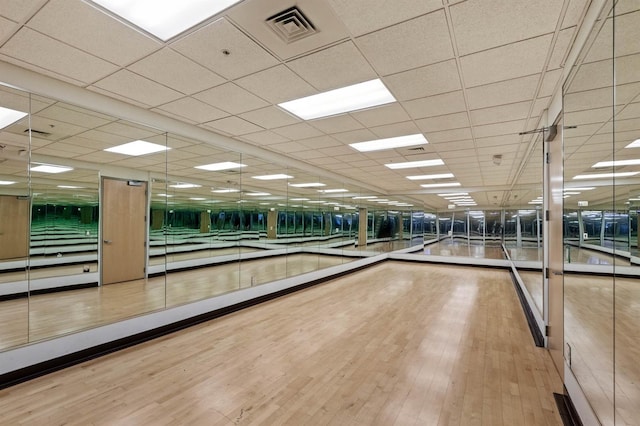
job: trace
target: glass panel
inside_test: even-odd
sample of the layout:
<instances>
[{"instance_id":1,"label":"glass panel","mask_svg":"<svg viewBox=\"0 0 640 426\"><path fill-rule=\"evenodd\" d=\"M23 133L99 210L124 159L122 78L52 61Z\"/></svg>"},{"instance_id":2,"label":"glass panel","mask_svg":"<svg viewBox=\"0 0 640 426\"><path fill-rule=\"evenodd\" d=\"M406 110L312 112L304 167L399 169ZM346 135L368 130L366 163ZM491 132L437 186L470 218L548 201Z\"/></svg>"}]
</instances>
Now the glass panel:
<instances>
[{"instance_id":1,"label":"glass panel","mask_svg":"<svg viewBox=\"0 0 640 426\"><path fill-rule=\"evenodd\" d=\"M29 133L29 116L25 115L21 118L14 116L16 121L2 125L0 131L0 309L0 351L18 345L28 343L28 275L29 235L29 211L30 207L28 169L28 151L30 146ZM0 107L26 114L30 111L30 99L29 94L0 85Z\"/></svg>"}]
</instances>

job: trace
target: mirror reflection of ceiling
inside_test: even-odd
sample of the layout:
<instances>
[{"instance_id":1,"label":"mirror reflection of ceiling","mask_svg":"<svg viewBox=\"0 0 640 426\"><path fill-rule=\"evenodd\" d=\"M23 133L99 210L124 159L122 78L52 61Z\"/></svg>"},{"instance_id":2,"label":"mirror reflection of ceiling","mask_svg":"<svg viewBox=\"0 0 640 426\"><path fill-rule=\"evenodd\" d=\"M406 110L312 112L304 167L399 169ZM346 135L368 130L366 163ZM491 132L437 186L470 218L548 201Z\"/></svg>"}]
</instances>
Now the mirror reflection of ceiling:
<instances>
[{"instance_id":1,"label":"mirror reflection of ceiling","mask_svg":"<svg viewBox=\"0 0 640 426\"><path fill-rule=\"evenodd\" d=\"M469 191L480 207L521 206L541 195L541 145L537 136L518 133L540 127L541 117L562 80L564 62L586 12L588 0L511 0L506 8L503 0L465 1L302 0L295 3L318 29L315 35L287 44L270 29L263 20L292 5L287 1L245 0L166 42L115 19L84 0L25 0L1 3L0 60L235 139L240 147L248 143L325 171L337 182L359 182L365 190L348 188L351 194L383 196L435 209L446 209L448 202L437 193ZM81 183L93 177L79 170L92 170L91 163L139 169L160 175L165 171L165 152L128 158L102 149L139 139L163 144L167 136L161 131L36 96L31 101L34 135L32 143L34 158L62 157L79 165L63 179ZM382 106L336 116L304 121L278 107L279 103L380 77L397 101ZM172 182L197 180L210 187L225 186L209 173L193 167L220 161L240 161L242 155L170 134L167 171ZM429 144L361 153L348 144L417 133L424 134ZM25 148L22 122L1 133L5 159ZM283 173L287 165L255 159L239 175ZM384 164L442 158L444 165L409 169L389 169ZM0 94L2 105L29 102L21 92L5 87ZM242 180L246 190L267 192L280 182ZM455 177L408 180L407 175L449 174ZM420 187L432 184L460 182L460 187ZM318 180L310 172L300 180Z\"/></svg>"}]
</instances>

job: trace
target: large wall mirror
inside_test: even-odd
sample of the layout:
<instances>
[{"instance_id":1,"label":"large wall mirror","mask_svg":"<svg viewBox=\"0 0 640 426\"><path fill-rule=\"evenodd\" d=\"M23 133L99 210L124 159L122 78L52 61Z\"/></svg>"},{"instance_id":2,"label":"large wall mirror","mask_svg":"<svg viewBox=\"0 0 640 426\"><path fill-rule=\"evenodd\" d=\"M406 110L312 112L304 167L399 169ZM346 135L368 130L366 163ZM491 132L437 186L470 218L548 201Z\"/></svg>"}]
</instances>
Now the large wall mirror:
<instances>
[{"instance_id":1,"label":"large wall mirror","mask_svg":"<svg viewBox=\"0 0 640 426\"><path fill-rule=\"evenodd\" d=\"M565 200L564 240L565 246L565 312L565 358L600 422L605 425L636 423L640 412L638 401L640 377L638 335L640 292L640 263L638 259L638 213L640 157L637 146L640 142L640 81L637 70L640 62L640 47L637 42L640 25L640 5L636 2L618 2L608 1L597 23L564 90L564 108L565 192L576 195Z\"/></svg>"}]
</instances>

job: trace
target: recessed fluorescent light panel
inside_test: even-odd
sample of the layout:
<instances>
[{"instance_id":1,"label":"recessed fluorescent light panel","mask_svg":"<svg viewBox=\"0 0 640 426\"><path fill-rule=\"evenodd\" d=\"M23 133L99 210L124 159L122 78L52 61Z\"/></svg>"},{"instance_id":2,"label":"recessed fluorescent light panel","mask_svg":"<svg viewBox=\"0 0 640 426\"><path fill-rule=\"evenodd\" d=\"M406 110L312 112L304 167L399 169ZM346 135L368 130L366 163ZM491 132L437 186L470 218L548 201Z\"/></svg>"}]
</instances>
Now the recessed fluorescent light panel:
<instances>
[{"instance_id":1,"label":"recessed fluorescent light panel","mask_svg":"<svg viewBox=\"0 0 640 426\"><path fill-rule=\"evenodd\" d=\"M271 193L263 192L247 192L249 193L245 193L245 195L250 196L267 196L271 195Z\"/></svg>"},{"instance_id":2,"label":"recessed fluorescent light panel","mask_svg":"<svg viewBox=\"0 0 640 426\"><path fill-rule=\"evenodd\" d=\"M198 201L205 201L206 199L207 198L199 197L190 197L189 200Z\"/></svg>"},{"instance_id":3,"label":"recessed fluorescent light panel","mask_svg":"<svg viewBox=\"0 0 640 426\"><path fill-rule=\"evenodd\" d=\"M420 180L437 179L454 178L454 175L451 173L445 173L441 174L423 175L407 176L407 179L412 180Z\"/></svg>"},{"instance_id":4,"label":"recessed fluorescent light panel","mask_svg":"<svg viewBox=\"0 0 640 426\"><path fill-rule=\"evenodd\" d=\"M239 168L246 167L246 164L231 162L221 162L219 163L214 163L200 166L196 166L195 168L209 171L219 171Z\"/></svg>"},{"instance_id":5,"label":"recessed fluorescent light panel","mask_svg":"<svg viewBox=\"0 0 640 426\"><path fill-rule=\"evenodd\" d=\"M137 156L149 154L164 151L171 149L165 146L140 140L139 140L105 149L105 151L127 155L133 156Z\"/></svg>"},{"instance_id":6,"label":"recessed fluorescent light panel","mask_svg":"<svg viewBox=\"0 0 640 426\"><path fill-rule=\"evenodd\" d=\"M437 194L438 196L445 197L451 197L469 195L468 192L459 192L455 193L445 193Z\"/></svg>"},{"instance_id":7,"label":"recessed fluorescent light panel","mask_svg":"<svg viewBox=\"0 0 640 426\"><path fill-rule=\"evenodd\" d=\"M599 162L593 165L592 168L617 167L616 166L636 165L640 164L640 159L630 159L628 160L621 160L607 161Z\"/></svg>"},{"instance_id":8,"label":"recessed fluorescent light panel","mask_svg":"<svg viewBox=\"0 0 640 426\"><path fill-rule=\"evenodd\" d=\"M168 1L159 2L155 0L91 0L111 12L159 38L166 41L231 6L240 0L218 0L214 1L208 0Z\"/></svg>"},{"instance_id":9,"label":"recessed fluorescent light panel","mask_svg":"<svg viewBox=\"0 0 640 426\"><path fill-rule=\"evenodd\" d=\"M637 139L625 147L626 148L635 148L640 147L640 139Z\"/></svg>"},{"instance_id":10,"label":"recessed fluorescent light panel","mask_svg":"<svg viewBox=\"0 0 640 426\"><path fill-rule=\"evenodd\" d=\"M197 188L201 187L201 185L189 183L177 183L175 184L169 185L169 187L178 189L182 189Z\"/></svg>"},{"instance_id":11,"label":"recessed fluorescent light panel","mask_svg":"<svg viewBox=\"0 0 640 426\"><path fill-rule=\"evenodd\" d=\"M457 182L450 182L450 183L430 184L424 184L420 185L421 187L426 188L448 187L462 186L461 185L461 184Z\"/></svg>"},{"instance_id":12,"label":"recessed fluorescent light panel","mask_svg":"<svg viewBox=\"0 0 640 426\"><path fill-rule=\"evenodd\" d=\"M17 183L14 181L6 181L0 180L0 185L11 185Z\"/></svg>"},{"instance_id":13,"label":"recessed fluorescent light panel","mask_svg":"<svg viewBox=\"0 0 640 426\"><path fill-rule=\"evenodd\" d=\"M0 107L0 129L4 128L27 116L27 113L3 107Z\"/></svg>"},{"instance_id":14,"label":"recessed fluorescent light panel","mask_svg":"<svg viewBox=\"0 0 640 426\"><path fill-rule=\"evenodd\" d=\"M61 173L73 170L73 168L65 166L53 165L43 164L39 164L41 165L34 166L30 168L31 171L47 173L50 173L54 174Z\"/></svg>"},{"instance_id":15,"label":"recessed fluorescent light panel","mask_svg":"<svg viewBox=\"0 0 640 426\"><path fill-rule=\"evenodd\" d=\"M308 120L340 114L390 103L397 101L387 89L380 79L376 79L294 100L278 104L282 108L304 120Z\"/></svg>"},{"instance_id":16,"label":"recessed fluorescent light panel","mask_svg":"<svg viewBox=\"0 0 640 426\"><path fill-rule=\"evenodd\" d=\"M252 178L260 180L271 180L286 179L290 179L294 177L289 175L283 174L274 174L272 175L252 176Z\"/></svg>"},{"instance_id":17,"label":"recessed fluorescent light panel","mask_svg":"<svg viewBox=\"0 0 640 426\"><path fill-rule=\"evenodd\" d=\"M84 189L84 187L75 186L67 185L59 185L56 187L63 189Z\"/></svg>"},{"instance_id":18,"label":"recessed fluorescent light panel","mask_svg":"<svg viewBox=\"0 0 640 426\"><path fill-rule=\"evenodd\" d=\"M212 190L213 193L232 193L239 192L239 190L238 189L234 189L224 188L225 189L220 189Z\"/></svg>"},{"instance_id":19,"label":"recessed fluorescent light panel","mask_svg":"<svg viewBox=\"0 0 640 426\"><path fill-rule=\"evenodd\" d=\"M640 172L619 172L617 173L611 173L593 174L589 174L577 175L573 177L574 180L597 179L611 178L624 177L628 177L636 175Z\"/></svg>"},{"instance_id":20,"label":"recessed fluorescent light panel","mask_svg":"<svg viewBox=\"0 0 640 426\"><path fill-rule=\"evenodd\" d=\"M354 196L356 197L352 197L352 199L374 199L379 198L376 196Z\"/></svg>"},{"instance_id":21,"label":"recessed fluorescent light panel","mask_svg":"<svg viewBox=\"0 0 640 426\"><path fill-rule=\"evenodd\" d=\"M304 183L294 184L290 183L289 186L300 188L317 187L322 187L326 186L326 184L320 183Z\"/></svg>"},{"instance_id":22,"label":"recessed fluorescent light panel","mask_svg":"<svg viewBox=\"0 0 640 426\"><path fill-rule=\"evenodd\" d=\"M335 193L348 192L348 190L346 189L328 189L324 190L318 190L318 192L325 193Z\"/></svg>"},{"instance_id":23,"label":"recessed fluorescent light panel","mask_svg":"<svg viewBox=\"0 0 640 426\"><path fill-rule=\"evenodd\" d=\"M361 152L365 152L383 150L398 148L403 147L428 144L428 142L423 134L414 134L411 135L389 138L370 141L348 144L353 148Z\"/></svg>"},{"instance_id":24,"label":"recessed fluorescent light panel","mask_svg":"<svg viewBox=\"0 0 640 426\"><path fill-rule=\"evenodd\" d=\"M403 169L410 168L429 167L433 166L444 165L444 161L440 159L434 159L432 160L427 160L417 161L398 163L393 163L385 164L385 166L391 169Z\"/></svg>"}]
</instances>

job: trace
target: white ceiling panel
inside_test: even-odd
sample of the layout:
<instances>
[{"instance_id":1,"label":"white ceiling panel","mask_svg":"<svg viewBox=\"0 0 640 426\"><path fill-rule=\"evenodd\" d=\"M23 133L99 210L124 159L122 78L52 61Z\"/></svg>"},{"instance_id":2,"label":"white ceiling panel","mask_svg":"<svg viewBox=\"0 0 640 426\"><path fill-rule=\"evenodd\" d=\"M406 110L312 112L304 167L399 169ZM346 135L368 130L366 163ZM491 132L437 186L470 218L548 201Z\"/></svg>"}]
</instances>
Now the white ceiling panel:
<instances>
[{"instance_id":1,"label":"white ceiling panel","mask_svg":"<svg viewBox=\"0 0 640 426\"><path fill-rule=\"evenodd\" d=\"M380 138L388 138L413 134L421 133L420 129L417 127L413 121L405 121L407 122L396 123L380 126L369 128L374 133Z\"/></svg>"},{"instance_id":2,"label":"white ceiling panel","mask_svg":"<svg viewBox=\"0 0 640 426\"><path fill-rule=\"evenodd\" d=\"M460 78L458 72L457 65L455 60L449 60L443 62L388 76L384 80L390 90L398 100L409 100L454 91L461 89Z\"/></svg>"},{"instance_id":3,"label":"white ceiling panel","mask_svg":"<svg viewBox=\"0 0 640 426\"><path fill-rule=\"evenodd\" d=\"M563 69L557 69L552 71L547 71L544 75L543 81L538 96L543 97L547 97L553 95L555 92L556 87L559 83L563 73Z\"/></svg>"},{"instance_id":4,"label":"white ceiling panel","mask_svg":"<svg viewBox=\"0 0 640 426\"><path fill-rule=\"evenodd\" d=\"M248 134L249 133L254 133L263 130L263 128L240 118L235 116L225 118L204 123L205 126L235 136Z\"/></svg>"},{"instance_id":5,"label":"white ceiling panel","mask_svg":"<svg viewBox=\"0 0 640 426\"><path fill-rule=\"evenodd\" d=\"M546 35L496 48L462 57L460 60L465 83L469 87L492 83L516 78L542 72L553 35Z\"/></svg>"},{"instance_id":6,"label":"white ceiling panel","mask_svg":"<svg viewBox=\"0 0 640 426\"><path fill-rule=\"evenodd\" d=\"M129 66L128 69L140 75L186 94L193 94L224 83L226 80L204 67L183 56L169 48L164 48Z\"/></svg>"},{"instance_id":7,"label":"white ceiling panel","mask_svg":"<svg viewBox=\"0 0 640 426\"><path fill-rule=\"evenodd\" d=\"M28 26L40 32L45 33L58 40L118 65L124 66L144 56L161 47L160 43L113 18L82 1L51 0L28 22Z\"/></svg>"},{"instance_id":8,"label":"white ceiling panel","mask_svg":"<svg viewBox=\"0 0 640 426\"><path fill-rule=\"evenodd\" d=\"M548 64L548 69L551 70L559 68L564 65L564 59L567 54L574 36L577 27L570 27L559 32L558 37L554 46L552 54Z\"/></svg>"},{"instance_id":9,"label":"white ceiling panel","mask_svg":"<svg viewBox=\"0 0 640 426\"><path fill-rule=\"evenodd\" d=\"M175 42L171 46L179 52L224 77L228 79L235 79L277 65L278 61L273 56L231 24L228 20L222 18ZM228 56L224 51L229 52Z\"/></svg>"},{"instance_id":10,"label":"white ceiling panel","mask_svg":"<svg viewBox=\"0 0 640 426\"><path fill-rule=\"evenodd\" d=\"M278 128L272 129L275 133L292 140L298 140L320 136L324 133L306 123L299 123L291 125Z\"/></svg>"},{"instance_id":11,"label":"white ceiling panel","mask_svg":"<svg viewBox=\"0 0 640 426\"><path fill-rule=\"evenodd\" d=\"M471 120L474 126L515 120L527 118L532 103L528 101L494 107L475 110L470 112Z\"/></svg>"},{"instance_id":12,"label":"white ceiling panel","mask_svg":"<svg viewBox=\"0 0 640 426\"><path fill-rule=\"evenodd\" d=\"M309 121L309 124L327 134L338 133L359 129L364 127L362 125L348 114L344 114L327 118Z\"/></svg>"},{"instance_id":13,"label":"white ceiling panel","mask_svg":"<svg viewBox=\"0 0 640 426\"><path fill-rule=\"evenodd\" d=\"M194 98L186 97L157 107L160 110L165 111L189 120L196 123L202 123L215 120L229 115L229 114L208 104Z\"/></svg>"},{"instance_id":14,"label":"white ceiling panel","mask_svg":"<svg viewBox=\"0 0 640 426\"><path fill-rule=\"evenodd\" d=\"M506 135L512 135L516 137L520 131L521 132L525 130L525 120L516 120L507 122L478 126L474 126L474 134L477 138L481 138L493 136Z\"/></svg>"},{"instance_id":15,"label":"white ceiling panel","mask_svg":"<svg viewBox=\"0 0 640 426\"><path fill-rule=\"evenodd\" d=\"M81 123L84 128L92 128L101 126L115 120L103 115L92 113L89 111L77 110L72 107L62 104L55 104L38 112L37 116L46 118L60 122L68 123L72 124L77 123Z\"/></svg>"},{"instance_id":16,"label":"white ceiling panel","mask_svg":"<svg viewBox=\"0 0 640 426\"><path fill-rule=\"evenodd\" d=\"M325 91L377 78L377 75L371 66L353 43L349 41L302 57L291 61L287 63L288 67L320 91Z\"/></svg>"},{"instance_id":17,"label":"white ceiling panel","mask_svg":"<svg viewBox=\"0 0 640 426\"><path fill-rule=\"evenodd\" d=\"M269 103L251 93L232 83L227 83L220 86L215 87L197 94L194 97L215 107L233 114L237 114L268 106Z\"/></svg>"},{"instance_id":18,"label":"white ceiling panel","mask_svg":"<svg viewBox=\"0 0 640 426\"><path fill-rule=\"evenodd\" d=\"M16 22L24 22L40 7L47 1L44 0L2 0L0 3L0 15L8 18Z\"/></svg>"},{"instance_id":19,"label":"white ceiling panel","mask_svg":"<svg viewBox=\"0 0 640 426\"><path fill-rule=\"evenodd\" d=\"M332 137L324 135L326 136L315 137L301 140L298 141L307 147L307 148L316 149L342 146L343 144Z\"/></svg>"},{"instance_id":20,"label":"white ceiling panel","mask_svg":"<svg viewBox=\"0 0 640 426\"><path fill-rule=\"evenodd\" d=\"M126 70L121 70L95 83L94 86L122 96L136 100L150 106L156 106L161 105L183 97L181 93L143 77Z\"/></svg>"},{"instance_id":21,"label":"white ceiling panel","mask_svg":"<svg viewBox=\"0 0 640 426\"><path fill-rule=\"evenodd\" d=\"M375 140L377 137L374 133L367 129L359 129L357 130L341 133L337 133L332 135L335 139L346 144Z\"/></svg>"},{"instance_id":22,"label":"white ceiling panel","mask_svg":"<svg viewBox=\"0 0 640 426\"><path fill-rule=\"evenodd\" d=\"M469 108L474 109L478 109L491 106L502 105L533 99L537 86L540 75L533 75L516 79L471 88L466 91Z\"/></svg>"},{"instance_id":23,"label":"white ceiling panel","mask_svg":"<svg viewBox=\"0 0 640 426\"><path fill-rule=\"evenodd\" d=\"M396 0L392 3L385 0L329 0L329 2L354 36L365 34L412 18L432 11L438 9L442 8L442 0L424 0L417 2L410 0Z\"/></svg>"},{"instance_id":24,"label":"white ceiling panel","mask_svg":"<svg viewBox=\"0 0 640 426\"><path fill-rule=\"evenodd\" d=\"M258 125L266 129L270 129L298 123L301 120L275 106L270 106L268 107L240 114L239 117Z\"/></svg>"},{"instance_id":25,"label":"white ceiling panel","mask_svg":"<svg viewBox=\"0 0 640 426\"><path fill-rule=\"evenodd\" d=\"M472 139L471 129L468 127L462 128L450 130L435 132L427 132L426 134L427 140L431 143L437 143L453 141L468 140Z\"/></svg>"},{"instance_id":26,"label":"white ceiling panel","mask_svg":"<svg viewBox=\"0 0 640 426\"><path fill-rule=\"evenodd\" d=\"M360 37L355 41L376 70L383 76L446 60L453 57L453 51L445 15L443 11L438 11L406 22L401 25L397 25Z\"/></svg>"},{"instance_id":27,"label":"white ceiling panel","mask_svg":"<svg viewBox=\"0 0 640 426\"><path fill-rule=\"evenodd\" d=\"M399 103L394 103L390 104L368 109L362 111L351 113L351 116L367 127L373 127L400 122L411 120L409 116Z\"/></svg>"},{"instance_id":28,"label":"white ceiling panel","mask_svg":"<svg viewBox=\"0 0 640 426\"><path fill-rule=\"evenodd\" d=\"M403 102L403 105L412 118L416 119L444 115L464 111L466 110L466 106L464 97L462 91L457 91L415 100Z\"/></svg>"},{"instance_id":29,"label":"white ceiling panel","mask_svg":"<svg viewBox=\"0 0 640 426\"><path fill-rule=\"evenodd\" d=\"M308 160L322 158L326 158L326 155L318 151L312 150L305 150L307 151L292 152L292 155L297 158L303 160Z\"/></svg>"},{"instance_id":30,"label":"white ceiling panel","mask_svg":"<svg viewBox=\"0 0 640 426\"><path fill-rule=\"evenodd\" d=\"M454 129L466 127L470 126L468 112L459 112L461 113L450 114L417 120L416 123L420 129L424 132L438 131Z\"/></svg>"},{"instance_id":31,"label":"white ceiling panel","mask_svg":"<svg viewBox=\"0 0 640 426\"><path fill-rule=\"evenodd\" d=\"M469 156L471 153L475 153L474 145L472 140L457 140L459 141L437 142L430 143L436 151L439 154L452 151L466 151Z\"/></svg>"},{"instance_id":32,"label":"white ceiling panel","mask_svg":"<svg viewBox=\"0 0 640 426\"><path fill-rule=\"evenodd\" d=\"M5 40L8 36L12 34L19 29L19 25L15 22L0 16L0 40Z\"/></svg>"},{"instance_id":33,"label":"white ceiling panel","mask_svg":"<svg viewBox=\"0 0 640 426\"><path fill-rule=\"evenodd\" d=\"M548 107L551 100L551 97L547 97L543 98L539 98L535 100L531 115L531 117L539 117L546 108Z\"/></svg>"},{"instance_id":34,"label":"white ceiling panel","mask_svg":"<svg viewBox=\"0 0 640 426\"><path fill-rule=\"evenodd\" d=\"M117 70L116 66L110 63L27 28L23 28L0 48L0 52L29 64L35 64L40 67L85 83L91 83Z\"/></svg>"},{"instance_id":35,"label":"white ceiling panel","mask_svg":"<svg viewBox=\"0 0 640 426\"><path fill-rule=\"evenodd\" d=\"M258 72L249 76L236 80L235 83L256 95L275 104L311 95L316 93L315 89L284 65L278 65L278 66Z\"/></svg>"},{"instance_id":36,"label":"white ceiling panel","mask_svg":"<svg viewBox=\"0 0 640 426\"><path fill-rule=\"evenodd\" d=\"M450 11L460 55L465 55L554 32L557 22L553 18L558 16L564 2L556 0L512 0L506 5L503 0L483 0L481 1L467 1L451 6Z\"/></svg>"},{"instance_id":37,"label":"white ceiling panel","mask_svg":"<svg viewBox=\"0 0 640 426\"><path fill-rule=\"evenodd\" d=\"M512 145L517 145L522 137L518 135L509 134L507 135L494 136L482 138L477 138L475 139L477 147L505 146Z\"/></svg>"}]
</instances>

